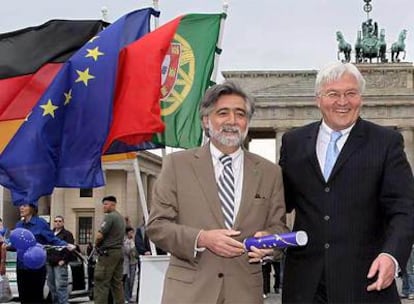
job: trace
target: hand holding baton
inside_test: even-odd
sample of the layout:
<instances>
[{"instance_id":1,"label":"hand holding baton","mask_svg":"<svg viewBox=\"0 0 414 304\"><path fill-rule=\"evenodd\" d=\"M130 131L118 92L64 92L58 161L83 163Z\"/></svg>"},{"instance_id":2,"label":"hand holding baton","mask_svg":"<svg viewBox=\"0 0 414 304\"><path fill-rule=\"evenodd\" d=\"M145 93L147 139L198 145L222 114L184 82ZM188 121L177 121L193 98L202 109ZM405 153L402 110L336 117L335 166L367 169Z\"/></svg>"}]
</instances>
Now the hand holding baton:
<instances>
[{"instance_id":1,"label":"hand holding baton","mask_svg":"<svg viewBox=\"0 0 414 304\"><path fill-rule=\"evenodd\" d=\"M253 246L259 249L269 249L271 248L280 249L288 247L305 246L308 241L308 237L306 231L295 231L297 232L292 232L281 234L273 234L260 237L254 237L246 238L243 242L246 251L251 251L251 247Z\"/></svg>"}]
</instances>

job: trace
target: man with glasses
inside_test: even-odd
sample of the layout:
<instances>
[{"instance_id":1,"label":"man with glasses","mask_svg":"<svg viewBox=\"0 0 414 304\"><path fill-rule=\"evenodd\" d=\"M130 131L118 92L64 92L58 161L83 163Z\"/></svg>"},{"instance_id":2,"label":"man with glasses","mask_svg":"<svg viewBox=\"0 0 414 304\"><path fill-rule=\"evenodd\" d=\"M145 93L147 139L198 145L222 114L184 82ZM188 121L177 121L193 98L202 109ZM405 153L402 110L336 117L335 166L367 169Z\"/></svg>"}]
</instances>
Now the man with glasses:
<instances>
[{"instance_id":1,"label":"man with glasses","mask_svg":"<svg viewBox=\"0 0 414 304\"><path fill-rule=\"evenodd\" d=\"M68 302L68 264L71 259L71 253L66 248L48 249L47 260L47 283L49 288L53 303L63 304ZM53 231L56 236L70 244L74 244L74 238L72 233L64 228L64 217L59 215L54 218L54 226Z\"/></svg>"},{"instance_id":2,"label":"man with glasses","mask_svg":"<svg viewBox=\"0 0 414 304\"><path fill-rule=\"evenodd\" d=\"M360 117L365 81L358 69L351 63L336 63L321 70L316 77L316 103L322 114L322 120L293 130L283 135L280 164L283 172L287 211L296 210L296 215L293 230L305 230L309 236L309 244L305 247L288 249L285 266L282 299L286 303L400 303L395 278L401 268L405 267L414 238L414 181L411 169L404 152L403 137L395 130L377 125Z\"/></svg>"}]
</instances>

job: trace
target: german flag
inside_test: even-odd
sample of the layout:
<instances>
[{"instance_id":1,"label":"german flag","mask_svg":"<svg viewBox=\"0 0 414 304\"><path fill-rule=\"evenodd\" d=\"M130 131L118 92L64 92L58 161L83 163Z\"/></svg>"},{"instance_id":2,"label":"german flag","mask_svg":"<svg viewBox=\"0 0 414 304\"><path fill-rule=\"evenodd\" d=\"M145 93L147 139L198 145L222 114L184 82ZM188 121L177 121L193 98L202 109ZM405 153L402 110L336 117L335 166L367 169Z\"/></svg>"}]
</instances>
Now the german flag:
<instances>
[{"instance_id":1,"label":"german flag","mask_svg":"<svg viewBox=\"0 0 414 304\"><path fill-rule=\"evenodd\" d=\"M0 34L0 154L14 135L24 120L50 84L64 63L79 49L105 27L108 23L98 20L51 20L39 26L31 27L7 33Z\"/></svg>"}]
</instances>

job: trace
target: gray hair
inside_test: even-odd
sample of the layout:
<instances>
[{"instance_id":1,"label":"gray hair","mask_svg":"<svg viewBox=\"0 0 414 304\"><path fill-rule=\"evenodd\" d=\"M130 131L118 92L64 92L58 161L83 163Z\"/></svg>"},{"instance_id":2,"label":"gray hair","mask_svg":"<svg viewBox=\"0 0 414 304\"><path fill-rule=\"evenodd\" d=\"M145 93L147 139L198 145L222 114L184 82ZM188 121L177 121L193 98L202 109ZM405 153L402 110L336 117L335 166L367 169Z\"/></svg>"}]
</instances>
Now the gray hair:
<instances>
[{"instance_id":1,"label":"gray hair","mask_svg":"<svg viewBox=\"0 0 414 304\"><path fill-rule=\"evenodd\" d=\"M227 80L221 84L217 84L209 88L206 92L200 104L199 111L200 118L203 119L203 117L208 116L213 110L216 103L221 96L226 95L237 95L244 99L246 106L246 110L249 123L254 113L255 108L253 99L242 90L240 86L236 83L232 81Z\"/></svg>"},{"instance_id":2,"label":"gray hair","mask_svg":"<svg viewBox=\"0 0 414 304\"><path fill-rule=\"evenodd\" d=\"M335 81L342 77L346 73L354 76L358 83L359 90L362 95L365 89L365 80L361 73L355 65L350 63L346 63L336 62L325 67L320 70L317 75L315 85L315 95L320 95L322 86L330 82Z\"/></svg>"}]
</instances>

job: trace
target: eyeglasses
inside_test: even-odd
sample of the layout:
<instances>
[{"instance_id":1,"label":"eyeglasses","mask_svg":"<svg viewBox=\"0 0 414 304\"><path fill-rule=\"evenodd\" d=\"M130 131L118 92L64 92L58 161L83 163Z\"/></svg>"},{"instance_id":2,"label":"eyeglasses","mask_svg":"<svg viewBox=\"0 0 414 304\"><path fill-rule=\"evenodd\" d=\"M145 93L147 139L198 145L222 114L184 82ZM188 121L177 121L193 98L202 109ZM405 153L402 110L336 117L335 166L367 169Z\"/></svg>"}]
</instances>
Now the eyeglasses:
<instances>
[{"instance_id":1,"label":"eyeglasses","mask_svg":"<svg viewBox=\"0 0 414 304\"><path fill-rule=\"evenodd\" d=\"M54 220L55 224L57 222L62 222L62 220Z\"/></svg>"},{"instance_id":2,"label":"eyeglasses","mask_svg":"<svg viewBox=\"0 0 414 304\"><path fill-rule=\"evenodd\" d=\"M334 102L341 100L342 96L346 99L346 100L351 101L355 100L360 97L360 92L355 90L349 90L342 93L337 91L329 91L325 93L321 93L320 96L326 97L329 101Z\"/></svg>"}]
</instances>

